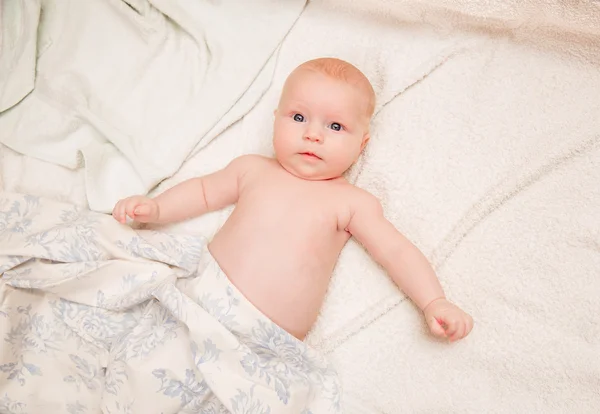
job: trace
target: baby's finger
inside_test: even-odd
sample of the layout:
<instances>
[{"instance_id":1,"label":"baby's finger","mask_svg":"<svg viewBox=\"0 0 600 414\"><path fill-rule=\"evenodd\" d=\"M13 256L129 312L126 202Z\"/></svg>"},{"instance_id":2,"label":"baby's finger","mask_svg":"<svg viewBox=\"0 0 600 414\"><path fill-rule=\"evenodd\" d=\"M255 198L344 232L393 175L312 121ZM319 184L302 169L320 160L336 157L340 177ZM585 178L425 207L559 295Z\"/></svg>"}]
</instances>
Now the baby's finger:
<instances>
[{"instance_id":1,"label":"baby's finger","mask_svg":"<svg viewBox=\"0 0 600 414\"><path fill-rule=\"evenodd\" d=\"M135 214L134 212L137 208L139 204L135 202L130 202L132 203L128 203L125 209L125 211L126 215L130 217L132 219L134 219Z\"/></svg>"},{"instance_id":2,"label":"baby's finger","mask_svg":"<svg viewBox=\"0 0 600 414\"><path fill-rule=\"evenodd\" d=\"M465 336L469 334L472 330L474 325L474 321L473 321L472 317L468 316L466 324L466 329Z\"/></svg>"},{"instance_id":3,"label":"baby's finger","mask_svg":"<svg viewBox=\"0 0 600 414\"><path fill-rule=\"evenodd\" d=\"M435 335L438 336L442 337L446 336L446 333L441 325L436 319L435 317L431 317L427 322L431 332Z\"/></svg>"},{"instance_id":4,"label":"baby's finger","mask_svg":"<svg viewBox=\"0 0 600 414\"><path fill-rule=\"evenodd\" d=\"M138 205L134 210L133 213L137 216L145 216L150 214L150 206L143 204L142 205Z\"/></svg>"},{"instance_id":5,"label":"baby's finger","mask_svg":"<svg viewBox=\"0 0 600 414\"><path fill-rule=\"evenodd\" d=\"M466 334L466 325L465 323L461 321L462 322L457 323L457 328L454 334L451 336L450 341L452 342L463 338Z\"/></svg>"},{"instance_id":6,"label":"baby's finger","mask_svg":"<svg viewBox=\"0 0 600 414\"><path fill-rule=\"evenodd\" d=\"M124 206L125 204L123 200L122 200L118 202L116 207L115 208L116 214L115 218L121 223L125 223L124 210Z\"/></svg>"},{"instance_id":7,"label":"baby's finger","mask_svg":"<svg viewBox=\"0 0 600 414\"><path fill-rule=\"evenodd\" d=\"M117 202L114 207L111 213L111 214L116 221L117 219L117 211L119 203L120 202Z\"/></svg>"},{"instance_id":8,"label":"baby's finger","mask_svg":"<svg viewBox=\"0 0 600 414\"><path fill-rule=\"evenodd\" d=\"M120 222L124 224L126 223L126 218L127 220L126 214L126 210L127 206L126 202L124 202L121 207L120 212Z\"/></svg>"},{"instance_id":9,"label":"baby's finger","mask_svg":"<svg viewBox=\"0 0 600 414\"><path fill-rule=\"evenodd\" d=\"M448 337L452 337L457 331L459 327L458 324L456 320L449 320L451 321L446 321L446 325L447 325L445 332Z\"/></svg>"}]
</instances>

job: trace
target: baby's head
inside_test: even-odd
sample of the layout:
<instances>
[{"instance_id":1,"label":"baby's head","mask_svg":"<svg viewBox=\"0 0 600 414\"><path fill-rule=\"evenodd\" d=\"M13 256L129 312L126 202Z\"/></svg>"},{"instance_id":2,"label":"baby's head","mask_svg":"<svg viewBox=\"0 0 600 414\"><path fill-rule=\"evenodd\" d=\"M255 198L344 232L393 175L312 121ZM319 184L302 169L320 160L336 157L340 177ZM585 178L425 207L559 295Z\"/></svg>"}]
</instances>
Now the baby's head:
<instances>
[{"instance_id":1,"label":"baby's head","mask_svg":"<svg viewBox=\"0 0 600 414\"><path fill-rule=\"evenodd\" d=\"M340 177L357 159L369 139L369 124L374 111L375 95L372 86L364 74L350 63L334 58L320 58L303 63L290 74L285 82L278 107L275 112L274 133L273 141L276 157L283 167L291 173L299 177L312 180L324 180Z\"/></svg>"}]
</instances>

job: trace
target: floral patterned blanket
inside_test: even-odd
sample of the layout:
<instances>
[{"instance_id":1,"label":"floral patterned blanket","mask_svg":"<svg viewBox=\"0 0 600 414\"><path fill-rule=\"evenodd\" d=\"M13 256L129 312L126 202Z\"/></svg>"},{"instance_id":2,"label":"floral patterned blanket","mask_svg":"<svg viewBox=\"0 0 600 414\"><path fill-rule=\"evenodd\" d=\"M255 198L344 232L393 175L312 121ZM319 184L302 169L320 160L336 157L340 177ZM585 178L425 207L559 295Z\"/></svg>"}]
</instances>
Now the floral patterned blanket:
<instances>
[{"instance_id":1,"label":"floral patterned blanket","mask_svg":"<svg viewBox=\"0 0 600 414\"><path fill-rule=\"evenodd\" d=\"M58 202L20 194L0 193L0 383L0 413L242 413L265 414L340 412L340 387L336 374L322 356L266 318L230 283L206 248L206 240L200 237L168 234L147 230L134 230L118 223L108 216Z\"/></svg>"}]
</instances>

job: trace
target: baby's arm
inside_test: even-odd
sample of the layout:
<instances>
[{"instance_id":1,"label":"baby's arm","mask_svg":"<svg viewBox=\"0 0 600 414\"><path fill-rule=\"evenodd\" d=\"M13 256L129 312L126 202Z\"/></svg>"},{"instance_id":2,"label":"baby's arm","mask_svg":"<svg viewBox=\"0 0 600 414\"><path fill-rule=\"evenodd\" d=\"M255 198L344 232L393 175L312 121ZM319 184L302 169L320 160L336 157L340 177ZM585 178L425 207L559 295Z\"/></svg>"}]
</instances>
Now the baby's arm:
<instances>
[{"instance_id":1,"label":"baby's arm","mask_svg":"<svg viewBox=\"0 0 600 414\"><path fill-rule=\"evenodd\" d=\"M215 211L237 202L239 194L239 179L248 169L254 161L254 156L243 156L235 159L223 169L208 175L189 179L176 185L153 199L142 196L129 197L118 202L113 211L113 216L123 224L126 220L126 215L139 222L166 223L177 222L204 214L211 211Z\"/></svg>"},{"instance_id":2,"label":"baby's arm","mask_svg":"<svg viewBox=\"0 0 600 414\"><path fill-rule=\"evenodd\" d=\"M460 339L469 333L473 325L472 318L454 305L446 300L443 290L433 269L421 251L407 239L384 217L382 208L378 200L369 194L363 193L358 196L352 208L352 216L347 229L368 251L377 262L383 266L399 288L403 290L424 313L428 324L432 332L437 335L447 337L452 340Z\"/></svg>"}]
</instances>

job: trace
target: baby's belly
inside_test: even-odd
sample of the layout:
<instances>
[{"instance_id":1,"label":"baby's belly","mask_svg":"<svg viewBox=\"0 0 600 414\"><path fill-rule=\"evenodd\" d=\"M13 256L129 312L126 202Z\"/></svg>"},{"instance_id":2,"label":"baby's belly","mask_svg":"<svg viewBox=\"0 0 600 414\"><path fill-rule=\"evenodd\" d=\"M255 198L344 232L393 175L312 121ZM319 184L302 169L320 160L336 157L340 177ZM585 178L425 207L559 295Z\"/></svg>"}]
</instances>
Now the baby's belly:
<instances>
[{"instance_id":1,"label":"baby's belly","mask_svg":"<svg viewBox=\"0 0 600 414\"><path fill-rule=\"evenodd\" d=\"M305 243L305 247L294 248L289 242L269 243L269 237L257 237L253 235L251 241L243 235L219 232L209 246L209 250L224 272L235 286L266 316L285 330L300 339L304 338L316 320L325 296L333 268L342 246L323 251L316 252L306 248L311 243Z\"/></svg>"}]
</instances>

